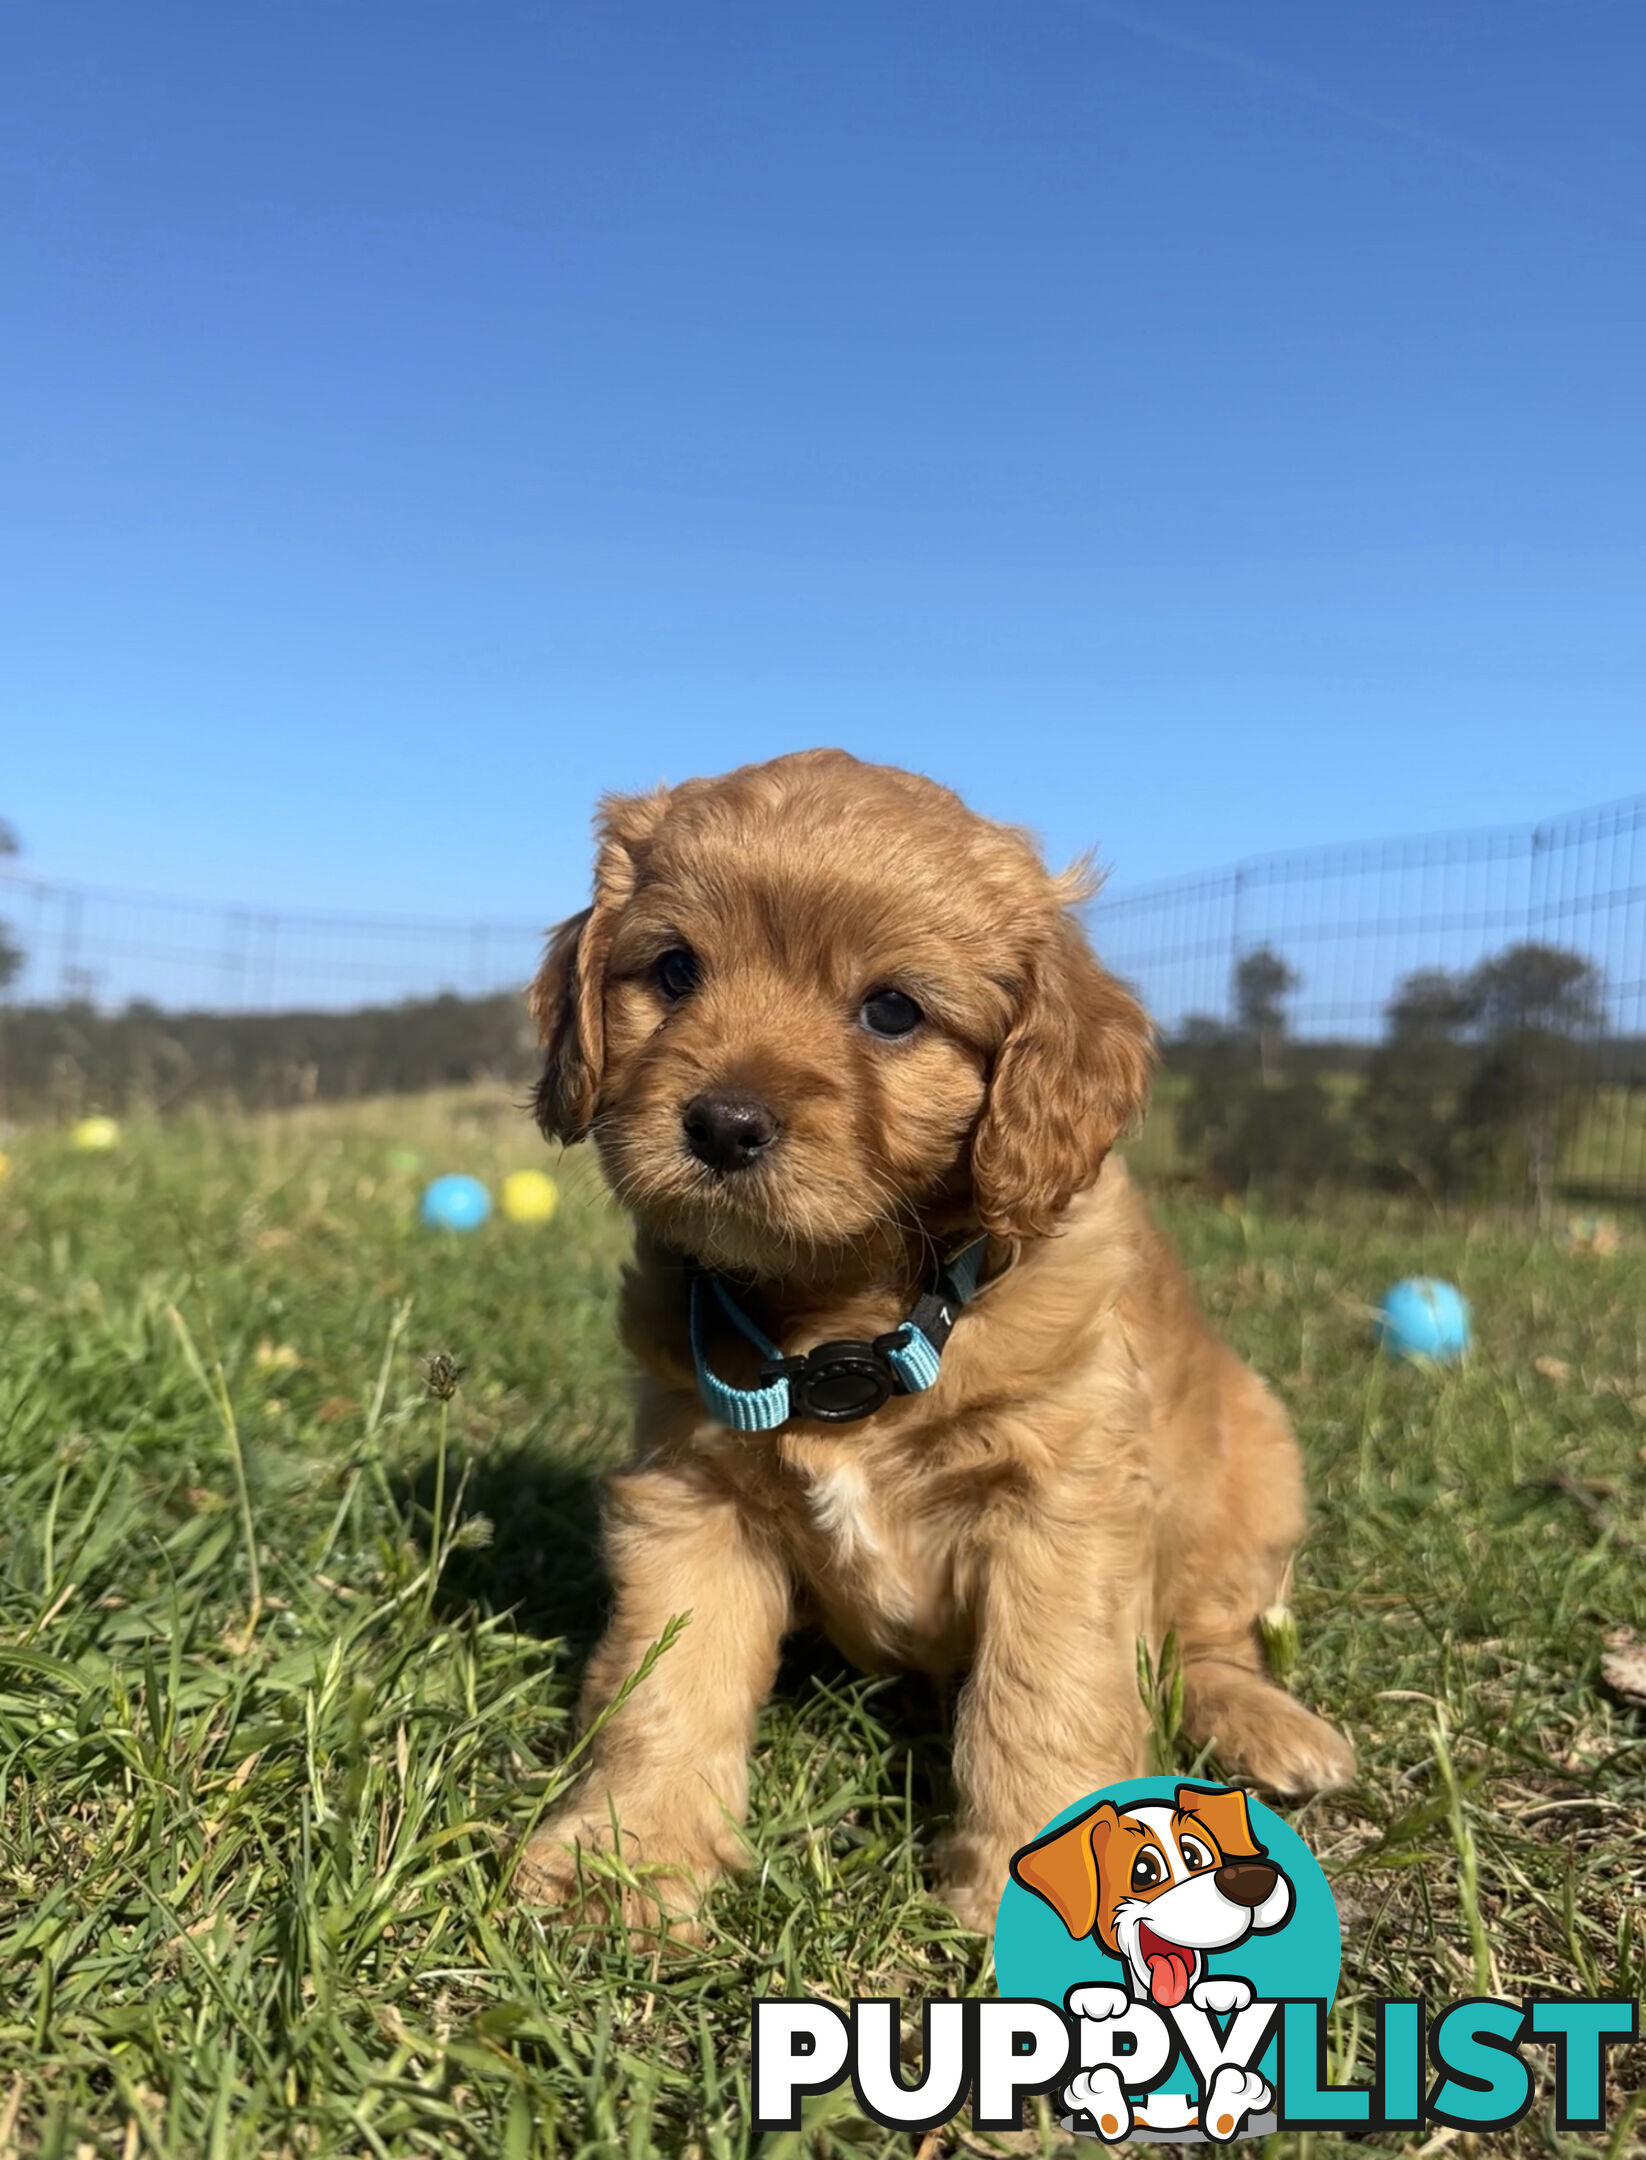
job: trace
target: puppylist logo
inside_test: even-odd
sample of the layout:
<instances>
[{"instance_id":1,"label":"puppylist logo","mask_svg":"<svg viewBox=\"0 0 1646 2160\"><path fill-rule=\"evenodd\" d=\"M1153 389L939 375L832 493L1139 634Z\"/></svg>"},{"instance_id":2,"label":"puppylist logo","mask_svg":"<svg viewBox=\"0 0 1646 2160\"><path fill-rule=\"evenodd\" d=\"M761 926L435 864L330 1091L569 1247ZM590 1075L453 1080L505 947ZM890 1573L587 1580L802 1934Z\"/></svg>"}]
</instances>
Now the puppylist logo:
<instances>
[{"instance_id":1,"label":"puppylist logo","mask_svg":"<svg viewBox=\"0 0 1646 2160\"><path fill-rule=\"evenodd\" d=\"M1178 2138L1194 2130L1222 2142L1275 2129L1276 2022L1283 1997L1329 2006L1339 1978L1340 1944L1337 1910L1325 1877L1296 1834L1271 1816L1258 1834L1247 1794L1227 1787L1145 1780L1118 1787L1060 1819L1016 1857L997 1923L995 1955L1003 1989L1056 1987L1078 2035L1078 2069L1060 2096L1071 2127L1117 2143L1139 2132Z\"/></svg>"},{"instance_id":2,"label":"puppylist logo","mask_svg":"<svg viewBox=\"0 0 1646 2160\"><path fill-rule=\"evenodd\" d=\"M920 2072L911 2080L901 2059L899 2001L872 1998L842 2010L807 1998L757 2001L752 2022L754 2128L798 2130L804 2098L851 2080L861 2111L891 2129L927 2131L956 2117L970 2095L974 2128L1018 2129L1028 2097L1047 2093L1066 2128L1102 2141L1230 2141L1280 2130L1414 2130L1431 2123L1471 2131L1508 2127L1531 2108L1535 2085L1522 2046L1548 2045L1558 2130L1604 2129L1606 2049L1637 2035L1634 2001L1471 1998L1431 2015L1421 1998L1375 2004L1370 2082L1337 2087L1326 2082L1327 2022L1342 1963L1338 1913L1326 1878L1298 1835L1270 1810L1237 1788L1155 1777L1115 1785L1068 1808L1014 1857L996 1921L995 1958L1000 2000L929 2000L923 2005Z\"/></svg>"}]
</instances>

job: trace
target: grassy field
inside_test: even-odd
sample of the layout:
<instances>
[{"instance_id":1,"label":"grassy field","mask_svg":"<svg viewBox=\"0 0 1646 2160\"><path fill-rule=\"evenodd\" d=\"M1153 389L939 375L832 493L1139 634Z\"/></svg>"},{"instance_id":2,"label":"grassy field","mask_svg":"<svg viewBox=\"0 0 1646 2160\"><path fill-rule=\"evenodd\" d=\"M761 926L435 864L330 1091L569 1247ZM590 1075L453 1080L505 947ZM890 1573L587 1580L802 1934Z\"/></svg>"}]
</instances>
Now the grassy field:
<instances>
[{"instance_id":1,"label":"grassy field","mask_svg":"<svg viewBox=\"0 0 1646 2160\"><path fill-rule=\"evenodd\" d=\"M611 1934L576 1940L513 1909L506 1850L564 1786L580 1653L600 1615L593 1480L624 1443L624 1382L611 1317L624 1233L573 1162L555 1224L440 1239L415 1226L416 1175L390 1165L395 1148L489 1177L543 1158L508 1103L479 1097L136 1133L112 1156L74 1156L51 1134L13 1136L0 1223L0 2155L737 2154L745 2151L746 2016L755 1991L917 1995L988 1988L986 1951L926 1896L927 1856L947 1810L941 1711L914 1683L869 1682L800 1644L762 1725L755 1779L756 1869L716 1897L707 1949L657 1959ZM1570 1254L1517 1233L1420 1230L1346 1209L1291 1222L1178 1205L1168 1212L1213 1316L1286 1396L1306 1443L1318 1522L1298 1569L1299 1689L1356 1735L1363 1772L1352 1794L1295 1811L1340 1894L1346 1950L1333 2073L1369 2075L1368 1998L1551 1989L1640 1994L1646 1955L1646 1726L1598 1684L1606 1631L1646 1625L1646 1257L1638 1233L1615 1258ZM1420 1269L1454 1275L1475 1305L1480 1343L1464 1370L1441 1376L1392 1367L1368 1350L1368 1306L1392 1277ZM1543 2100L1498 2150L1639 2153L1645 2049L1615 2057L1607 2136L1557 2136ZM766 2149L852 2156L912 2145L829 2107L814 2130ZM424 1359L443 1351L463 1367L449 1403L429 1392ZM1161 1718L1162 1767L1194 1763ZM1356 2150L1441 2150L1449 2133Z\"/></svg>"}]
</instances>

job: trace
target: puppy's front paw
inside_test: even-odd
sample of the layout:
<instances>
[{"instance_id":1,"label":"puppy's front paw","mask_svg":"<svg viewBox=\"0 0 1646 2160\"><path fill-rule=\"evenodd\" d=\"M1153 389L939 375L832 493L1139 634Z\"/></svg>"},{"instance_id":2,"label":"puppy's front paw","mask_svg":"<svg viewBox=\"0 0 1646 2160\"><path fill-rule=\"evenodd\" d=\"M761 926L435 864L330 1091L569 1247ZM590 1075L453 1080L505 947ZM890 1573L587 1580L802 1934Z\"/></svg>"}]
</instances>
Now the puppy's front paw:
<instances>
[{"instance_id":1,"label":"puppy's front paw","mask_svg":"<svg viewBox=\"0 0 1646 2160\"><path fill-rule=\"evenodd\" d=\"M1237 1765L1255 1785L1289 1796L1338 1790L1353 1781L1356 1754L1348 1741L1325 1721L1277 1689L1265 1689L1260 1715L1248 1719L1233 1752Z\"/></svg>"},{"instance_id":2,"label":"puppy's front paw","mask_svg":"<svg viewBox=\"0 0 1646 2160\"><path fill-rule=\"evenodd\" d=\"M1203 2112L1203 2122L1207 2135L1219 2142L1227 2142L1237 2134L1251 2114L1265 2109L1272 2103L1273 2095L1268 2083L1255 2072L1242 2070L1232 2064L1225 2064L1215 2073Z\"/></svg>"},{"instance_id":3,"label":"puppy's front paw","mask_svg":"<svg viewBox=\"0 0 1646 2160\"><path fill-rule=\"evenodd\" d=\"M1066 2008L1071 2016L1094 2021L1104 2021L1123 2017L1130 2007L1130 1999L1125 1990L1109 1985L1088 1985L1070 1990L1066 1998Z\"/></svg>"},{"instance_id":4,"label":"puppy's front paw","mask_svg":"<svg viewBox=\"0 0 1646 2160\"><path fill-rule=\"evenodd\" d=\"M1128 2135L1133 2125L1132 2113L1117 2072L1111 2065L1077 2075L1064 2091L1063 2100L1072 2115L1090 2117L1099 2138L1106 2142L1117 2143Z\"/></svg>"},{"instance_id":5,"label":"puppy's front paw","mask_svg":"<svg viewBox=\"0 0 1646 2160\"><path fill-rule=\"evenodd\" d=\"M513 1880L514 1895L527 1906L564 1909L585 1920L618 1914L635 1934L689 1941L701 1938L698 1915L707 1891L721 1869L717 1853L639 1807L624 1807L607 1793L562 1810L540 1826L518 1853Z\"/></svg>"},{"instance_id":6,"label":"puppy's front paw","mask_svg":"<svg viewBox=\"0 0 1646 2160\"><path fill-rule=\"evenodd\" d=\"M1191 1991L1190 1998L1193 2005L1201 2010L1221 2015L1237 2012L1247 2007L1254 2000L1252 1987L1246 1980L1236 1977L1217 1978L1213 1977L1198 1982Z\"/></svg>"}]
</instances>

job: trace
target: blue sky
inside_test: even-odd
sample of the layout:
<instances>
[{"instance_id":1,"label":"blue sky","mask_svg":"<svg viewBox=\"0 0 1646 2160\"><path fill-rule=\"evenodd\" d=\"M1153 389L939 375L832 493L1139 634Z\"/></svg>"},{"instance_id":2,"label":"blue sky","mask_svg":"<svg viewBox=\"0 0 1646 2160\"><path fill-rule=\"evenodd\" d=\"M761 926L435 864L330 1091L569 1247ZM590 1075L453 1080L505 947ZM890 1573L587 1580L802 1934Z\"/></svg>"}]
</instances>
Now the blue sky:
<instances>
[{"instance_id":1,"label":"blue sky","mask_svg":"<svg viewBox=\"0 0 1646 2160\"><path fill-rule=\"evenodd\" d=\"M622 4L624 0L237 0L233 6L0 0L0 800L39 874L279 905L545 921L578 902L594 796L822 741L931 770L1068 855L1095 841L1126 887L1272 847L1542 815L1646 787L1646 129L1646 10L1629 0L1256 0Z\"/></svg>"}]
</instances>

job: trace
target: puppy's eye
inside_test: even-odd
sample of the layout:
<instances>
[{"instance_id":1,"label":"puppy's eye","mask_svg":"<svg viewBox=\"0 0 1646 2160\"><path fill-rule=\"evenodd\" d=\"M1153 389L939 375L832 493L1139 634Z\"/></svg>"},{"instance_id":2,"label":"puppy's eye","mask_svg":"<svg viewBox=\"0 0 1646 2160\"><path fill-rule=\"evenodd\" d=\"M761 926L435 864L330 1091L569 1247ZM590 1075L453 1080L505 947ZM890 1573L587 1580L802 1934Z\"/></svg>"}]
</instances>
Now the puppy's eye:
<instances>
[{"instance_id":1,"label":"puppy's eye","mask_svg":"<svg viewBox=\"0 0 1646 2160\"><path fill-rule=\"evenodd\" d=\"M700 979L701 969L696 955L686 946L667 949L654 961L651 972L653 980L663 996L672 1003L681 1001L696 987Z\"/></svg>"},{"instance_id":2,"label":"puppy's eye","mask_svg":"<svg viewBox=\"0 0 1646 2160\"><path fill-rule=\"evenodd\" d=\"M1185 1863L1191 1871L1202 1871L1214 1864L1212 1854L1195 1839L1184 1837L1179 1840L1180 1849Z\"/></svg>"},{"instance_id":3,"label":"puppy's eye","mask_svg":"<svg viewBox=\"0 0 1646 2160\"><path fill-rule=\"evenodd\" d=\"M920 1006L911 998L894 988L883 988L873 992L864 1000L859 1016L863 1025L869 1032L884 1038L899 1038L912 1033L921 1023L923 1016Z\"/></svg>"},{"instance_id":4,"label":"puppy's eye","mask_svg":"<svg viewBox=\"0 0 1646 2160\"><path fill-rule=\"evenodd\" d=\"M1152 1850L1146 1849L1140 1853L1131 1870L1130 1885L1133 1891L1142 1892L1154 1887L1164 1879L1164 1871L1158 1855Z\"/></svg>"}]
</instances>

